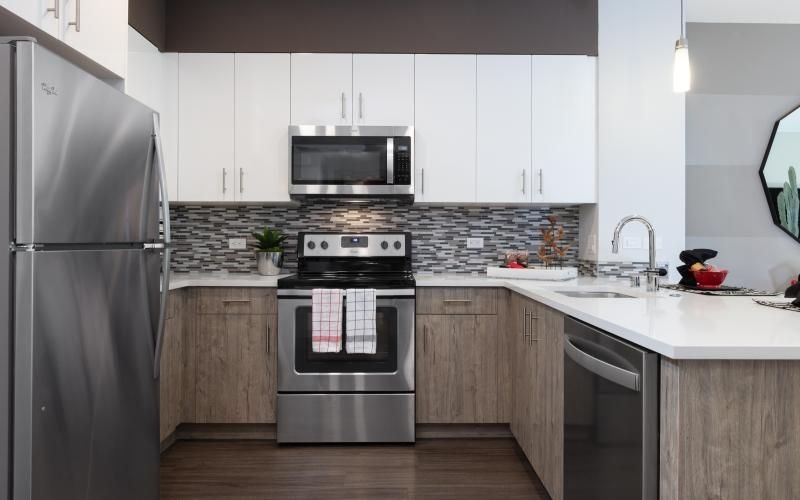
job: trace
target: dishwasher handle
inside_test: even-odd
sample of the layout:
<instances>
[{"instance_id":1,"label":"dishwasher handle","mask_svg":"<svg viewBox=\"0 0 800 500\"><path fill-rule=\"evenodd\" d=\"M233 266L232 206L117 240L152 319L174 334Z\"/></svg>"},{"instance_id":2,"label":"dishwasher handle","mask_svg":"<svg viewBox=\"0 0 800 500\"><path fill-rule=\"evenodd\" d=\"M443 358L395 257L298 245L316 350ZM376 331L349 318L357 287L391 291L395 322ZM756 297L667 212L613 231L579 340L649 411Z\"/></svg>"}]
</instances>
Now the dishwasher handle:
<instances>
[{"instance_id":1,"label":"dishwasher handle","mask_svg":"<svg viewBox=\"0 0 800 500\"><path fill-rule=\"evenodd\" d=\"M577 364L596 375L636 392L641 392L641 378L640 374L612 364L592 356L576 345L576 340L578 344L584 342L566 334L564 345L565 354ZM609 350L608 353L617 356L619 356ZM620 362L625 359L620 357ZM593 344L596 348L600 347Z\"/></svg>"}]
</instances>

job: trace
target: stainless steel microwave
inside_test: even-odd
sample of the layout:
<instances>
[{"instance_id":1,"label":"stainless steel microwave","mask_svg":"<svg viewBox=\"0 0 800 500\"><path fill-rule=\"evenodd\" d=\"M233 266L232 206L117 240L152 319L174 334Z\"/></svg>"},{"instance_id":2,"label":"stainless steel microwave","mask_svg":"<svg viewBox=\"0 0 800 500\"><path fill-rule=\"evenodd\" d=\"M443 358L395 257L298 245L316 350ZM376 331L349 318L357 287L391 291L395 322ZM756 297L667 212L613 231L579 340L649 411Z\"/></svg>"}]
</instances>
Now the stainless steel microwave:
<instances>
[{"instance_id":1,"label":"stainless steel microwave","mask_svg":"<svg viewBox=\"0 0 800 500\"><path fill-rule=\"evenodd\" d=\"M289 158L289 195L294 198L321 197L354 198L391 198L414 201L414 171L412 163L413 127L364 126L360 127L342 126L301 126L289 126L290 145Z\"/></svg>"}]
</instances>

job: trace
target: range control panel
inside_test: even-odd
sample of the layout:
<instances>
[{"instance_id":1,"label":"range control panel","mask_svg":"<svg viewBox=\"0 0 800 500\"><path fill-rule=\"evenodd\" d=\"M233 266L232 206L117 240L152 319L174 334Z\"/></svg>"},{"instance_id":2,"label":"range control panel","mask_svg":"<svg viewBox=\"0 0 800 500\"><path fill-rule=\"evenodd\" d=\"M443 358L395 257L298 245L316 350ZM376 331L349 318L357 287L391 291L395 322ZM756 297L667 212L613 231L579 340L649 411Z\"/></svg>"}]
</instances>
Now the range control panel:
<instances>
[{"instance_id":1,"label":"range control panel","mask_svg":"<svg viewBox=\"0 0 800 500\"><path fill-rule=\"evenodd\" d=\"M406 257L410 238L408 233L394 232L396 233L369 233L355 234L333 233L301 233L298 245L302 249L301 256L306 257Z\"/></svg>"}]
</instances>

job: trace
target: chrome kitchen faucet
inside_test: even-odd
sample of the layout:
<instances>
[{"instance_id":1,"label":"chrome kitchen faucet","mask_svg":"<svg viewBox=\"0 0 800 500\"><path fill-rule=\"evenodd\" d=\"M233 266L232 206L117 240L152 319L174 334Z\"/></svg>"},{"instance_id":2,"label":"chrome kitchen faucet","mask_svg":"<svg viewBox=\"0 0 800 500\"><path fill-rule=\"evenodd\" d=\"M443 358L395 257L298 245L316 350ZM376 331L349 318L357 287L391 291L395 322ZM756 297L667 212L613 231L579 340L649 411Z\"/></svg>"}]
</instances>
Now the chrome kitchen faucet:
<instances>
[{"instance_id":1,"label":"chrome kitchen faucet","mask_svg":"<svg viewBox=\"0 0 800 500\"><path fill-rule=\"evenodd\" d=\"M625 225L632 221L638 221L645 225L648 231L649 241L649 264L647 269L640 274L646 274L647 280L647 292L654 292L659 290L659 278L666 275L666 270L657 268L655 260L656 242L655 231L653 226L646 218L636 215L632 215L623 218L617 225L614 231L612 243L612 253L619 254L619 244L620 234Z\"/></svg>"}]
</instances>

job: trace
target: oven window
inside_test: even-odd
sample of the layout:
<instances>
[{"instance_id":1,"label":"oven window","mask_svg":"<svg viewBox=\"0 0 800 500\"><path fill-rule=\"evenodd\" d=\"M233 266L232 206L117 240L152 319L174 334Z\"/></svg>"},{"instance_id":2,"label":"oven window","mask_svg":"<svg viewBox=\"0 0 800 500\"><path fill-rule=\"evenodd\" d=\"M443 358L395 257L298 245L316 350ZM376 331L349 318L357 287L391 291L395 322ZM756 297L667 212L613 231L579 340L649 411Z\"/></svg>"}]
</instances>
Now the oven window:
<instances>
[{"instance_id":1,"label":"oven window","mask_svg":"<svg viewBox=\"0 0 800 500\"><path fill-rule=\"evenodd\" d=\"M376 309L376 319L377 341L375 354L350 354L345 352L347 335L344 320L347 311L343 315L343 332L342 351L335 353L316 353L312 351L311 306L296 307L295 314L295 370L300 373L362 373L391 373L397 371L397 335L398 323L397 316L398 312L395 307L379 305Z\"/></svg>"},{"instance_id":2,"label":"oven window","mask_svg":"<svg viewBox=\"0 0 800 500\"><path fill-rule=\"evenodd\" d=\"M323 184L344 185L387 184L387 167L386 138L382 137L292 137L292 184Z\"/></svg>"}]
</instances>

